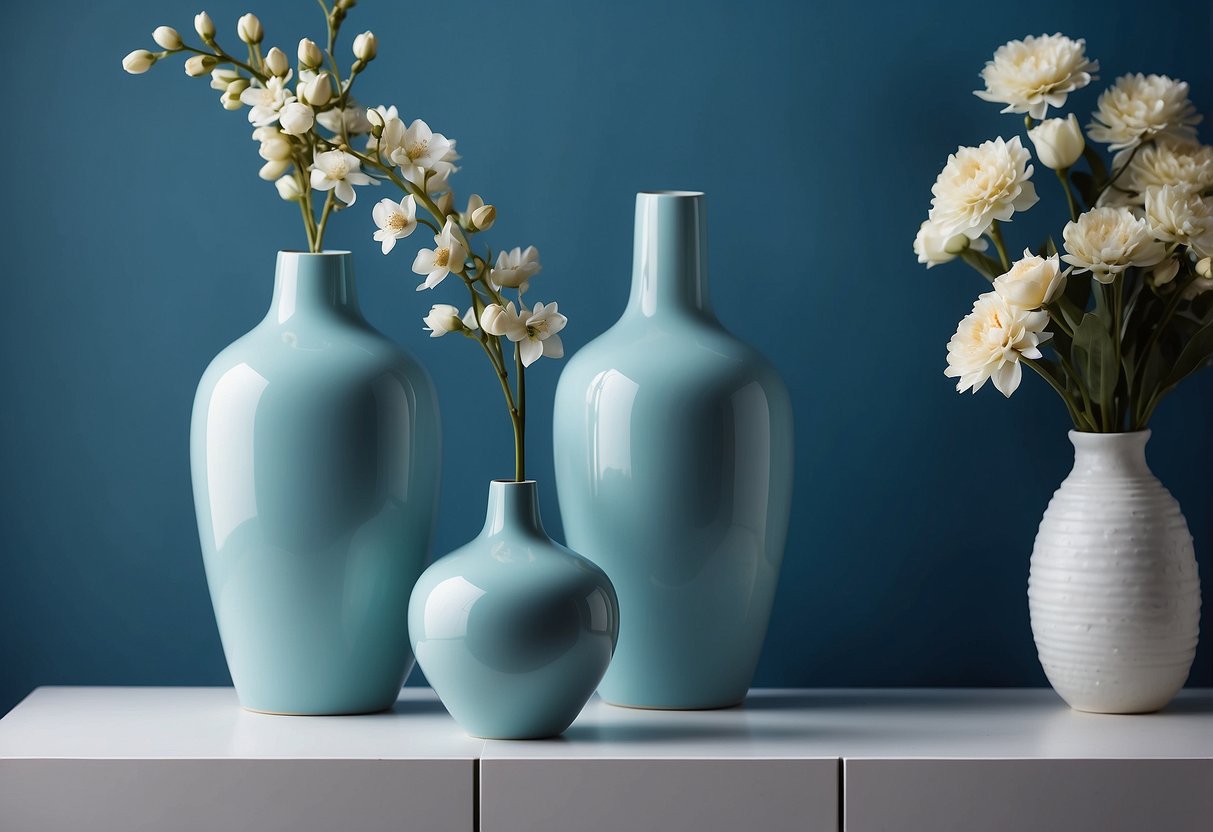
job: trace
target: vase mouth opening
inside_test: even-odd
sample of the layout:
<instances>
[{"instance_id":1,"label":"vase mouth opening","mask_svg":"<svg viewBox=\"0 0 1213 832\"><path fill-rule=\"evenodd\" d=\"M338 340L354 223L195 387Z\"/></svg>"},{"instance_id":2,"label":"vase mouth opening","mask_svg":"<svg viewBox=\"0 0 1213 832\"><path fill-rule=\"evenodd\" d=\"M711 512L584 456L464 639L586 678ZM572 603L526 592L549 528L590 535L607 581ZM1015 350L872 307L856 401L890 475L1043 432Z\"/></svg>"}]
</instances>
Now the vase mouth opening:
<instances>
[{"instance_id":1,"label":"vase mouth opening","mask_svg":"<svg viewBox=\"0 0 1213 832\"><path fill-rule=\"evenodd\" d=\"M537 481L532 479L528 479L520 481L512 479L492 479L490 483L505 486L537 485Z\"/></svg>"},{"instance_id":2,"label":"vase mouth opening","mask_svg":"<svg viewBox=\"0 0 1213 832\"><path fill-rule=\"evenodd\" d=\"M1144 445L1151 437L1152 431L1148 428L1136 431L1122 432L1093 432L1070 430L1068 435L1071 442L1077 447L1089 448L1118 443L1140 443Z\"/></svg>"},{"instance_id":3,"label":"vase mouth opening","mask_svg":"<svg viewBox=\"0 0 1213 832\"><path fill-rule=\"evenodd\" d=\"M282 254L286 254L303 257L347 256L353 253L349 250L342 250L336 249L332 250L326 249L319 252L286 249L279 252Z\"/></svg>"},{"instance_id":4,"label":"vase mouth opening","mask_svg":"<svg viewBox=\"0 0 1213 832\"><path fill-rule=\"evenodd\" d=\"M640 191L638 195L645 196L672 197L673 198L691 198L702 197L705 195L703 191L681 190L647 190L645 191Z\"/></svg>"}]
</instances>

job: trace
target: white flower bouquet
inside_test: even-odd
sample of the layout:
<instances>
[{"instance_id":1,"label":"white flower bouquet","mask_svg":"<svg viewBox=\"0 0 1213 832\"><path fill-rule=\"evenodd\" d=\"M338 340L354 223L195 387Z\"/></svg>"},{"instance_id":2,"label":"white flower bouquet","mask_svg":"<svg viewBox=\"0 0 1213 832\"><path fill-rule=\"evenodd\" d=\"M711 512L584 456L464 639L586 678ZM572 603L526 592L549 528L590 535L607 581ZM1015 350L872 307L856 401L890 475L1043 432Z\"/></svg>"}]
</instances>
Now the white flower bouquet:
<instances>
[{"instance_id":1,"label":"white flower bouquet","mask_svg":"<svg viewBox=\"0 0 1213 832\"><path fill-rule=\"evenodd\" d=\"M406 126L395 106L362 107L352 96L353 83L377 56L378 40L370 30L357 35L352 42L353 63L343 71L336 52L340 29L356 0L318 1L326 19L325 49L307 37L298 42L296 69L280 47L265 48L263 23L252 13L240 17L235 30L246 54L237 58L218 44L215 25L205 11L195 16L194 27L202 45L190 45L172 27L160 26L151 35L159 50L134 50L122 60L127 72L140 75L170 56L185 55L185 73L192 77L208 76L224 110L245 111L262 161L259 177L274 183L281 199L298 203L310 252L321 252L330 216L356 204L357 188L386 183L398 189L401 199L382 199L370 211L377 230L372 235L385 255L423 224L434 234L434 247L420 249L411 270L423 278L417 291L434 289L452 275L465 285L470 303L465 312L451 304L435 304L423 320L432 338L457 332L480 344L501 384L515 437L515 479L525 480L526 368L541 357L563 357L560 332L568 322L555 303L524 303L523 295L542 266L534 246L501 251L494 262L491 248L478 253L469 241L495 224L498 210L473 193L462 211L455 210L455 197L449 179L457 170L456 143L418 119ZM507 360L507 346L513 344L513 361ZM354 145L363 136L363 150ZM509 363L515 364L512 384Z\"/></svg>"},{"instance_id":2,"label":"white flower bouquet","mask_svg":"<svg viewBox=\"0 0 1213 832\"><path fill-rule=\"evenodd\" d=\"M1201 119L1189 99L1187 83L1159 75L1125 74L1101 94L1085 136L1076 116L1047 118L1049 109L1065 107L1069 94L1095 81L1099 63L1087 59L1084 42L1056 34L1015 40L1000 47L981 73L985 86L976 96L1005 105L1003 112L1023 114L1026 133L1041 164L1055 171L1069 214L1059 248L1054 237L1012 261L1001 226L1038 203L1031 155L1018 136L998 139L952 153L934 185L930 211L913 244L919 261L929 268L959 258L990 281L992 289L980 296L949 342L946 375L958 379L957 391L978 390L989 380L1007 397L1019 387L1024 364L1043 377L1062 398L1077 430L1094 433L1144 430L1161 399L1187 377L1213 361L1213 147L1198 143L1195 126ZM1087 140L1104 144L1113 155L1109 166Z\"/></svg>"}]
</instances>

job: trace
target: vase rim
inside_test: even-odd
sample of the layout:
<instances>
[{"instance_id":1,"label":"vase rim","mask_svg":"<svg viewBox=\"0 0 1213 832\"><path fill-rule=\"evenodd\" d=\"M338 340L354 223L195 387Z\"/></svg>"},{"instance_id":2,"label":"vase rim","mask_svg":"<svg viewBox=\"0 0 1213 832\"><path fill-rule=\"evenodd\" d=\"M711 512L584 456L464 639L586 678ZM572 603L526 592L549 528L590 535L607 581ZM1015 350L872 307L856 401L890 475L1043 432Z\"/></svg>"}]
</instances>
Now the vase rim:
<instances>
[{"instance_id":1,"label":"vase rim","mask_svg":"<svg viewBox=\"0 0 1213 832\"><path fill-rule=\"evenodd\" d=\"M641 196L651 196L677 198L691 198L702 197L706 194L702 191L688 190L644 190L637 193Z\"/></svg>"},{"instance_id":2,"label":"vase rim","mask_svg":"<svg viewBox=\"0 0 1213 832\"><path fill-rule=\"evenodd\" d=\"M1149 428L1136 431L1122 432L1091 432L1070 430L1068 434L1071 443L1077 448L1105 447L1113 443L1139 442L1144 446L1150 439L1152 432Z\"/></svg>"},{"instance_id":3,"label":"vase rim","mask_svg":"<svg viewBox=\"0 0 1213 832\"><path fill-rule=\"evenodd\" d=\"M279 254L287 254L297 256L313 256L317 257L330 256L340 256L351 255L353 251L336 249L332 250L327 249L320 252L315 252L287 249L279 250Z\"/></svg>"},{"instance_id":4,"label":"vase rim","mask_svg":"<svg viewBox=\"0 0 1213 832\"><path fill-rule=\"evenodd\" d=\"M490 480L490 484L497 484L505 486L512 485L518 486L521 485L536 485L538 480L530 479L519 481L511 479L504 479L498 478Z\"/></svg>"},{"instance_id":5,"label":"vase rim","mask_svg":"<svg viewBox=\"0 0 1213 832\"><path fill-rule=\"evenodd\" d=\"M1071 430L1067 433L1071 438L1080 437L1084 438L1093 437L1109 438L1116 437L1132 437L1149 435L1153 432L1149 427L1135 431L1110 432L1096 431L1085 431Z\"/></svg>"}]
</instances>

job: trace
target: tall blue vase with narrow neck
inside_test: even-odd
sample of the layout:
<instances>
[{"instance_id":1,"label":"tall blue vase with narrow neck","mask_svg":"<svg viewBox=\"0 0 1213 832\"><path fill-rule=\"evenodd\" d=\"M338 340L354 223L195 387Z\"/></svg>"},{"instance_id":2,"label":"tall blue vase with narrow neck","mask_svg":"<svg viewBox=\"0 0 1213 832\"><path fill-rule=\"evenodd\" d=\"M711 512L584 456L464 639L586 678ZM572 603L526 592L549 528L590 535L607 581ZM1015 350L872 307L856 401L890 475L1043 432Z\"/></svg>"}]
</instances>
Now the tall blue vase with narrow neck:
<instances>
[{"instance_id":1,"label":"tall blue vase with narrow neck","mask_svg":"<svg viewBox=\"0 0 1213 832\"><path fill-rule=\"evenodd\" d=\"M693 709L724 707L739 703L746 695L763 643L783 555L790 508L793 465L793 416L786 388L770 363L727 332L712 313L707 294L705 198L701 193L657 192L637 195L632 291L622 319L568 360L556 392L554 427L556 482L567 544L603 568L618 591L621 625L618 649L598 691L607 702L642 708ZM762 277L746 274L747 284Z\"/></svg>"},{"instance_id":2,"label":"tall blue vase with narrow neck","mask_svg":"<svg viewBox=\"0 0 1213 832\"><path fill-rule=\"evenodd\" d=\"M390 708L414 662L406 627L408 597L427 560L438 492L439 426L435 393L426 371L365 321L357 305L351 254L344 252L309 253L279 252L271 308L258 325L219 354L205 371L195 398L191 435L191 465L200 538L208 583L226 658L241 703L251 710L287 714L339 714L373 712Z\"/></svg>"}]
</instances>

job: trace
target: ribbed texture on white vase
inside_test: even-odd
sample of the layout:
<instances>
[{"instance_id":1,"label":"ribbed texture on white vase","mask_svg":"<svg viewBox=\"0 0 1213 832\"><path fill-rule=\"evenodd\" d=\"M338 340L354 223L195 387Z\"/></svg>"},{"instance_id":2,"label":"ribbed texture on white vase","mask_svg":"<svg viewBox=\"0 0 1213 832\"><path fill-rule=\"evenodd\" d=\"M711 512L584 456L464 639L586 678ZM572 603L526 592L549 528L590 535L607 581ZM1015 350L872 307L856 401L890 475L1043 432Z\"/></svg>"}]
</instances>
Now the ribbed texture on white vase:
<instances>
[{"instance_id":1,"label":"ribbed texture on white vase","mask_svg":"<svg viewBox=\"0 0 1213 832\"><path fill-rule=\"evenodd\" d=\"M1044 514L1032 554L1028 596L1032 629L1041 663L1053 688L1074 709L1101 713L1140 713L1162 709L1184 685L1194 658L1199 626L1200 590L1192 538L1178 503L1149 470L1144 454L1150 431L1116 434L1069 433L1076 450L1074 469L1056 492Z\"/></svg>"}]
</instances>

